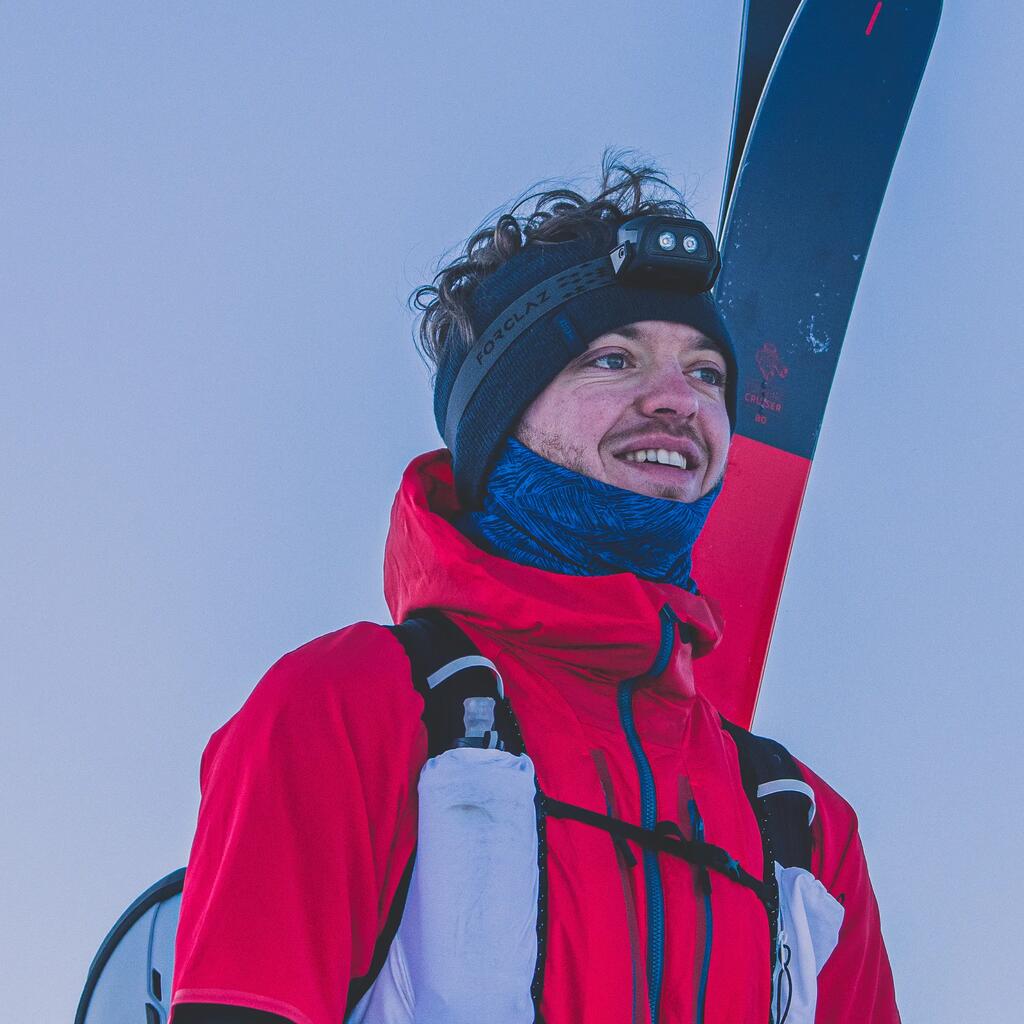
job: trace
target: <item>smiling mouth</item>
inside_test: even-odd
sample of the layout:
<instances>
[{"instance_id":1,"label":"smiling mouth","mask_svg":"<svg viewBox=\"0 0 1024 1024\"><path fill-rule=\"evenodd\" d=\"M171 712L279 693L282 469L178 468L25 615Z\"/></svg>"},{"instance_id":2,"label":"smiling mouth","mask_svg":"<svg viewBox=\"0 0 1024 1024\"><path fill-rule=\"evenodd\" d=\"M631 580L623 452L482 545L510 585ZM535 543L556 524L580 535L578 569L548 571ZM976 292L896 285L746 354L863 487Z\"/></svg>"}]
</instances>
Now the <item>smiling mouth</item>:
<instances>
[{"instance_id":1,"label":"smiling mouth","mask_svg":"<svg viewBox=\"0 0 1024 1024\"><path fill-rule=\"evenodd\" d=\"M623 453L617 457L626 462L672 466L678 469L686 470L690 468L688 458L681 452L659 448L657 449L639 449Z\"/></svg>"}]
</instances>

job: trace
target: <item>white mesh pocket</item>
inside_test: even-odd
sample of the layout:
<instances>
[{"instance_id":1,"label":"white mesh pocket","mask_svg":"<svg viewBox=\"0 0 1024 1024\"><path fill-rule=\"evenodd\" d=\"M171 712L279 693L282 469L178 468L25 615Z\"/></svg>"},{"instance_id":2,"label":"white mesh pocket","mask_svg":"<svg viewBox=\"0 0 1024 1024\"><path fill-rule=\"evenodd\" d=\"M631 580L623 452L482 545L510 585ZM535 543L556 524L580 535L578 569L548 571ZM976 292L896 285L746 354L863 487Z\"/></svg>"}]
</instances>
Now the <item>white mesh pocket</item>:
<instances>
[{"instance_id":1,"label":"white mesh pocket","mask_svg":"<svg viewBox=\"0 0 1024 1024\"><path fill-rule=\"evenodd\" d=\"M776 862L775 873L779 889L780 903L778 954L773 980L772 1021L776 1024L814 1024L817 992L817 977L837 944L845 909L808 870L797 867L783 867Z\"/></svg>"},{"instance_id":2,"label":"white mesh pocket","mask_svg":"<svg viewBox=\"0 0 1024 1024\"><path fill-rule=\"evenodd\" d=\"M529 758L497 750L466 747L445 752L424 764L419 780L419 829L417 853L404 914L383 971L348 1019L349 1024L478 1024L482 1020L499 1020L506 1024L530 1024L535 1019L530 989L537 959L537 914L539 880L534 767Z\"/></svg>"}]
</instances>

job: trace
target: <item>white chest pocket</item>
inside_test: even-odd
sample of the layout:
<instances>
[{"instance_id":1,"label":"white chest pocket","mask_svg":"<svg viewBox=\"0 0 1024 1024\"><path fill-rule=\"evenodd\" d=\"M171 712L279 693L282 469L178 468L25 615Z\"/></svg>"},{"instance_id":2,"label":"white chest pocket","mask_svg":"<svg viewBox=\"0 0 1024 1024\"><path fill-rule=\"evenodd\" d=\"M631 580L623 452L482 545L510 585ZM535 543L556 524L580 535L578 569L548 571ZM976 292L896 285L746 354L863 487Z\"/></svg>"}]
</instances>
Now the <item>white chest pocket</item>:
<instances>
[{"instance_id":1,"label":"white chest pocket","mask_svg":"<svg viewBox=\"0 0 1024 1024\"><path fill-rule=\"evenodd\" d=\"M529 758L494 749L466 747L447 751L426 762L419 779L419 827L417 852L403 917L380 976L348 1017L346 1024L477 1024L488 1019L510 1024L531 1024L534 1018L531 985L537 961L537 916L539 882L535 768Z\"/></svg>"},{"instance_id":2,"label":"white chest pocket","mask_svg":"<svg viewBox=\"0 0 1024 1024\"><path fill-rule=\"evenodd\" d=\"M797 867L783 867L776 862L775 872L780 898L778 954L773 980L772 1024L814 1024L817 993L817 977L837 945L845 909L808 870Z\"/></svg>"}]
</instances>

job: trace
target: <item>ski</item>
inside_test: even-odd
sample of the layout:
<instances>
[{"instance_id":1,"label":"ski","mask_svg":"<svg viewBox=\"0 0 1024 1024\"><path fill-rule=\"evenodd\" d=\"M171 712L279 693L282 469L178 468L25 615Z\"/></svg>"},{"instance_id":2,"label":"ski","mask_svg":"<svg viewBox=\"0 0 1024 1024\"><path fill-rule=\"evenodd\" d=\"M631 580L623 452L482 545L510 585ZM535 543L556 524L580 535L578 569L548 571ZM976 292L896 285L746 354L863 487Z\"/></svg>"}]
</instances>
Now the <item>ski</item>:
<instances>
[{"instance_id":1,"label":"ski","mask_svg":"<svg viewBox=\"0 0 1024 1024\"><path fill-rule=\"evenodd\" d=\"M800 0L745 0L741 25L740 49L735 97L733 122L720 212L718 237L723 238L725 219L743 152L758 104L779 50Z\"/></svg>"},{"instance_id":2,"label":"ski","mask_svg":"<svg viewBox=\"0 0 1024 1024\"><path fill-rule=\"evenodd\" d=\"M770 72L739 159L720 243L723 267L716 290L738 351L738 418L724 486L694 555L695 579L720 603L726 626L722 645L699 664L699 685L727 718L746 727L751 723L802 499L829 393L874 226L938 25L942 0L802 0Z\"/></svg>"}]
</instances>

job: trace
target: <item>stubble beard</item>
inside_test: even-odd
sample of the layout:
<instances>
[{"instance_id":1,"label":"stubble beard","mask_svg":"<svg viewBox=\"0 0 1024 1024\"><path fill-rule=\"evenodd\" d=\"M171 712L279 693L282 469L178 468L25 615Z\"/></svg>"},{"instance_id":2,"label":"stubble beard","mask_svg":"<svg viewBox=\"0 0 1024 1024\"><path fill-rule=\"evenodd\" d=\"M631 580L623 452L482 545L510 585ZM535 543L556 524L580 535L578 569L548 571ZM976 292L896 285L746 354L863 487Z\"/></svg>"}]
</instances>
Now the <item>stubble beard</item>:
<instances>
[{"instance_id":1,"label":"stubble beard","mask_svg":"<svg viewBox=\"0 0 1024 1024\"><path fill-rule=\"evenodd\" d=\"M587 466L583 449L569 444L555 435L532 429L521 422L515 432L516 439L536 454L549 461L584 476L593 477Z\"/></svg>"}]
</instances>

